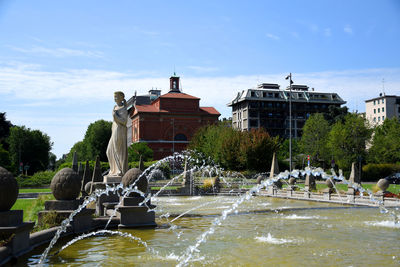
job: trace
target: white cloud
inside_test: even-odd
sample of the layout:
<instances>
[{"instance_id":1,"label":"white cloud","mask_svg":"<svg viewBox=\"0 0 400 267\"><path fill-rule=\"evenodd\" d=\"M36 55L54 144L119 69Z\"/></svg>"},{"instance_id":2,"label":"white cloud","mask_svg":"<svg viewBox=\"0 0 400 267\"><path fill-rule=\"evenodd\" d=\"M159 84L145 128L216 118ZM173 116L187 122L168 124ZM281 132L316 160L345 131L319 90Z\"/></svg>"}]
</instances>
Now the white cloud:
<instances>
[{"instance_id":1,"label":"white cloud","mask_svg":"<svg viewBox=\"0 0 400 267\"><path fill-rule=\"evenodd\" d=\"M316 33L320 30L319 29L318 25L314 24L310 24L309 26L310 30L314 33Z\"/></svg>"},{"instance_id":2,"label":"white cloud","mask_svg":"<svg viewBox=\"0 0 400 267\"><path fill-rule=\"evenodd\" d=\"M343 30L344 30L345 33L349 34L353 34L353 30L350 25L346 25Z\"/></svg>"},{"instance_id":3,"label":"white cloud","mask_svg":"<svg viewBox=\"0 0 400 267\"><path fill-rule=\"evenodd\" d=\"M324 34L326 37L330 37L332 35L331 30L330 28L325 28L324 30Z\"/></svg>"},{"instance_id":4,"label":"white cloud","mask_svg":"<svg viewBox=\"0 0 400 267\"><path fill-rule=\"evenodd\" d=\"M0 107L7 113L7 117L15 124L24 124L28 127L41 129L49 134L55 143L55 153L59 156L67 152L73 144L83 138L82 133L86 130L87 124L97 119L111 120L110 111L113 105L113 92L117 90L125 91L126 98L131 97L136 90L138 94L145 94L150 89L156 87L162 89L162 93L166 93L169 87L169 77L162 77L149 72L136 73L120 72L104 70L72 70L64 72L57 72L43 71L36 65L17 63L5 65L0 62ZM337 92L346 102L351 111L357 109L362 113L365 108L365 100L377 96L381 91L382 86L381 81L384 76L385 82L386 94L397 94L400 87L400 68L395 69L375 69L334 71L307 73L293 73L293 80L295 84L305 84L317 91L330 92ZM201 98L201 106L213 106L221 113L221 117L231 117L231 109L225 105L234 98L240 91L251 88L262 82L280 84L282 89L287 88L287 81L284 79L287 73L215 77L202 76L198 77L181 76L184 92ZM82 135L65 135L73 129Z\"/></svg>"},{"instance_id":5,"label":"white cloud","mask_svg":"<svg viewBox=\"0 0 400 267\"><path fill-rule=\"evenodd\" d=\"M300 36L298 32L290 32L291 35L295 38L299 38Z\"/></svg>"},{"instance_id":6,"label":"white cloud","mask_svg":"<svg viewBox=\"0 0 400 267\"><path fill-rule=\"evenodd\" d=\"M266 36L267 37L274 40L280 40L280 37L276 35L269 33L267 33Z\"/></svg>"},{"instance_id":7,"label":"white cloud","mask_svg":"<svg viewBox=\"0 0 400 267\"><path fill-rule=\"evenodd\" d=\"M8 47L15 51L27 54L32 54L50 56L61 58L64 57L86 57L99 58L103 57L103 53L99 51L84 50L80 50L67 48L50 48L39 46L34 46L30 48L24 48L12 46L6 46Z\"/></svg>"},{"instance_id":8,"label":"white cloud","mask_svg":"<svg viewBox=\"0 0 400 267\"><path fill-rule=\"evenodd\" d=\"M219 70L220 69L216 67L212 67L196 66L189 66L186 68L197 71L198 72L204 73L205 72L214 72Z\"/></svg>"}]
</instances>

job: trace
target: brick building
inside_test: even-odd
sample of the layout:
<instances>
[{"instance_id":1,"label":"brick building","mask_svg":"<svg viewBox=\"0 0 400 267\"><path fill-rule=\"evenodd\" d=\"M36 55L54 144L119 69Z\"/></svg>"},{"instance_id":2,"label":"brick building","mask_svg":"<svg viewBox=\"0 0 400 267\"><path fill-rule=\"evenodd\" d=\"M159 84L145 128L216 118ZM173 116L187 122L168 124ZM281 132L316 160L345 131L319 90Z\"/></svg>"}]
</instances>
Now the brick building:
<instances>
[{"instance_id":1,"label":"brick building","mask_svg":"<svg viewBox=\"0 0 400 267\"><path fill-rule=\"evenodd\" d=\"M197 129L204 125L216 123L220 114L214 107L200 107L200 98L183 93L180 88L180 78L174 74L170 79L170 89L167 94L161 95L161 90L150 90L148 95L134 96L128 100L128 111L130 115L130 120L128 120L128 145L137 142L146 142L154 152L154 159L160 159L170 155L174 152L179 152L185 149L193 136Z\"/></svg>"}]
</instances>

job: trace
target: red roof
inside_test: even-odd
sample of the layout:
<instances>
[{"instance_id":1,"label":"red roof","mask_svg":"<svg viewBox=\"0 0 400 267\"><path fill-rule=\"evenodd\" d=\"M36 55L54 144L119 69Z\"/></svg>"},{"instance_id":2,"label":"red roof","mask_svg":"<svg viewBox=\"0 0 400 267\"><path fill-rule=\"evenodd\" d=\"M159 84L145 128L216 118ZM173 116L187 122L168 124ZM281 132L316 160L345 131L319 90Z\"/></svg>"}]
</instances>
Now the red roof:
<instances>
[{"instance_id":1,"label":"red roof","mask_svg":"<svg viewBox=\"0 0 400 267\"><path fill-rule=\"evenodd\" d=\"M174 93L170 92L168 93L163 95L158 98L170 98L187 99L194 99L198 100L201 99L184 93Z\"/></svg>"},{"instance_id":2,"label":"red roof","mask_svg":"<svg viewBox=\"0 0 400 267\"><path fill-rule=\"evenodd\" d=\"M169 112L165 110L160 110L156 107L152 105L136 105L135 108L135 113L144 112L156 112L154 113L163 112Z\"/></svg>"},{"instance_id":3,"label":"red roof","mask_svg":"<svg viewBox=\"0 0 400 267\"><path fill-rule=\"evenodd\" d=\"M222 115L213 107L200 107L201 110L206 112L210 114L217 115Z\"/></svg>"},{"instance_id":4,"label":"red roof","mask_svg":"<svg viewBox=\"0 0 400 267\"><path fill-rule=\"evenodd\" d=\"M134 114L141 113L167 113L170 111L164 110L160 110L156 107L152 105L136 105L135 108ZM200 113L207 113L211 115L220 115L220 113L213 107L200 107Z\"/></svg>"}]
</instances>

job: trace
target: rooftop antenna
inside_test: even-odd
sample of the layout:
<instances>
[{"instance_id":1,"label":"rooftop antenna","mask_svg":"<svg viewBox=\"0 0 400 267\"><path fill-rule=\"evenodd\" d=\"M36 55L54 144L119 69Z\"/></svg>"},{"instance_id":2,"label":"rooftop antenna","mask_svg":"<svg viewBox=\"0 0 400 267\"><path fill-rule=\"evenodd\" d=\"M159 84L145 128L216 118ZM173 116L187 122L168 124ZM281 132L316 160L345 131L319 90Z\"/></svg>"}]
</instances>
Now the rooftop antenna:
<instances>
[{"instance_id":1,"label":"rooftop antenna","mask_svg":"<svg viewBox=\"0 0 400 267\"><path fill-rule=\"evenodd\" d=\"M385 81L383 77L382 81L382 85L383 95L385 95L385 89L384 85Z\"/></svg>"}]
</instances>

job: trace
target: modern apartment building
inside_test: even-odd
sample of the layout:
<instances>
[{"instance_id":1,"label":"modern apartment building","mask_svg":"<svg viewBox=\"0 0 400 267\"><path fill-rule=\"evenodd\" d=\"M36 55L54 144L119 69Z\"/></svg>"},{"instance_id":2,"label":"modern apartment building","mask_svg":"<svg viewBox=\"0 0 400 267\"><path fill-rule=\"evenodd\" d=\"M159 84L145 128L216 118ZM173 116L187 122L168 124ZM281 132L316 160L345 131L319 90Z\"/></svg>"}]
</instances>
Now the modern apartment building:
<instances>
[{"instance_id":1,"label":"modern apartment building","mask_svg":"<svg viewBox=\"0 0 400 267\"><path fill-rule=\"evenodd\" d=\"M365 101L366 105L366 117L373 126L377 125L382 124L385 119L395 117L400 119L400 96L392 95L386 95L381 93L379 97L373 98Z\"/></svg>"},{"instance_id":2,"label":"modern apartment building","mask_svg":"<svg viewBox=\"0 0 400 267\"><path fill-rule=\"evenodd\" d=\"M263 127L268 131L271 136L280 136L285 138L289 138L290 126L289 122L290 120L290 103L291 101L292 125L292 137L300 137L306 120L312 113L326 113L331 105L339 107L346 102L336 93L316 92L313 88L310 92L308 85L292 85L291 89L280 90L279 84L263 83L256 88L240 91L237 95L228 105L232 107L232 126L237 129L244 130L248 130L255 128Z\"/></svg>"}]
</instances>

